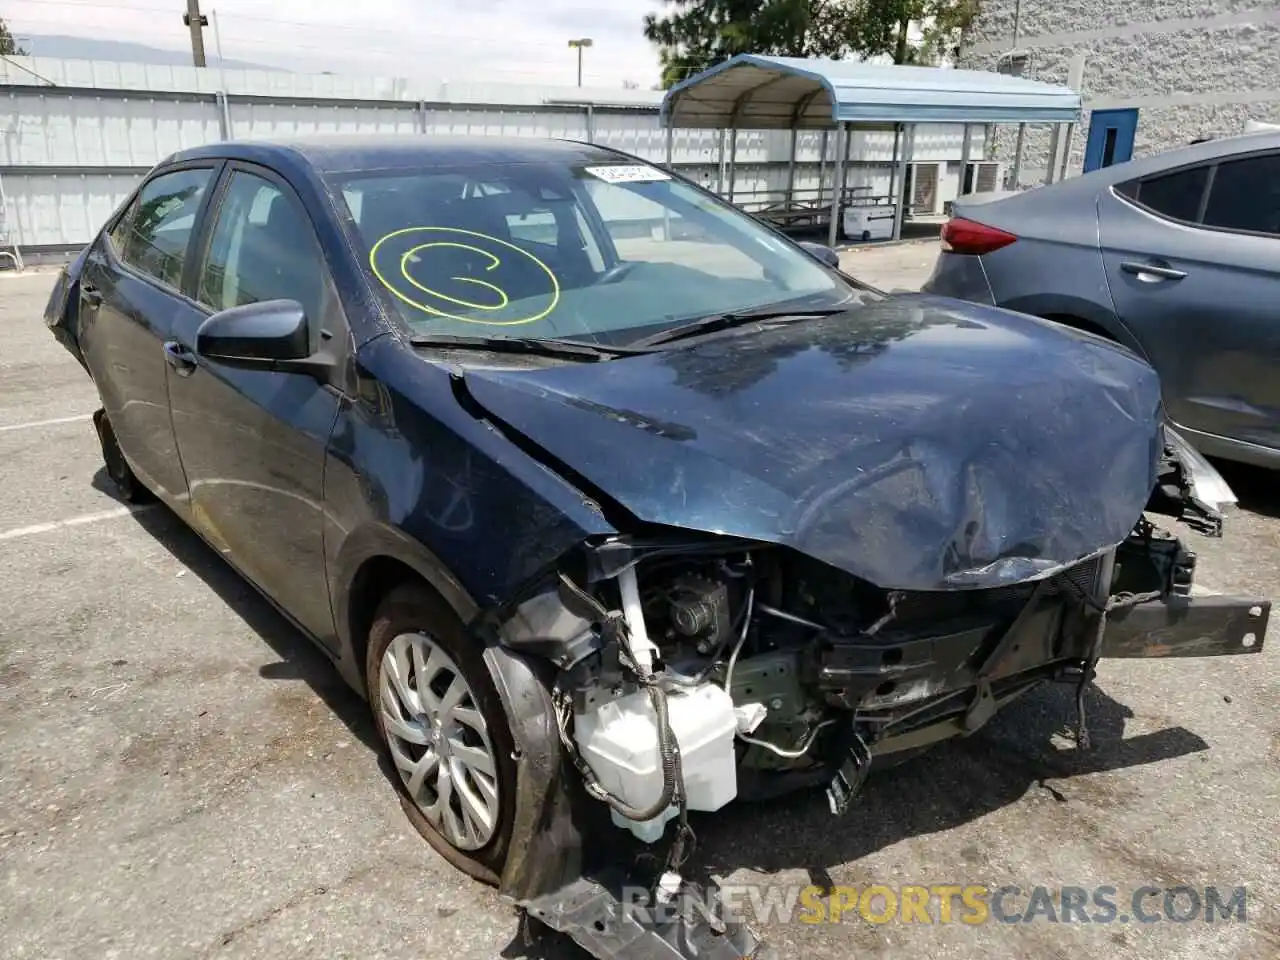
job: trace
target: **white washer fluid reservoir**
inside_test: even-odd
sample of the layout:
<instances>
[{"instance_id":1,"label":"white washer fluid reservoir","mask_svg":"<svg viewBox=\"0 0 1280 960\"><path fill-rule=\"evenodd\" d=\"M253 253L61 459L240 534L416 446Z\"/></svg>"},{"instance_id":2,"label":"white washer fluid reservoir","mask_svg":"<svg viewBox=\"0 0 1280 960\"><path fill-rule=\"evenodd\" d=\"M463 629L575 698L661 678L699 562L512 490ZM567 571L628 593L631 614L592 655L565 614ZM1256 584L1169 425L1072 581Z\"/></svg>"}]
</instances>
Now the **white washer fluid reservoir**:
<instances>
[{"instance_id":1,"label":"white washer fluid reservoir","mask_svg":"<svg viewBox=\"0 0 1280 960\"><path fill-rule=\"evenodd\" d=\"M647 808L659 799L663 786L662 758L659 750L657 717L647 691L639 691L575 716L574 733L578 749L603 788L634 808ZM705 684L687 691L671 691L667 696L669 721L680 749L684 785L690 811L717 811L736 797L737 788L734 740L737 724L732 697L716 684ZM664 814L643 823L632 821L613 811L614 822L650 844L661 838L667 822L679 813L674 803Z\"/></svg>"}]
</instances>

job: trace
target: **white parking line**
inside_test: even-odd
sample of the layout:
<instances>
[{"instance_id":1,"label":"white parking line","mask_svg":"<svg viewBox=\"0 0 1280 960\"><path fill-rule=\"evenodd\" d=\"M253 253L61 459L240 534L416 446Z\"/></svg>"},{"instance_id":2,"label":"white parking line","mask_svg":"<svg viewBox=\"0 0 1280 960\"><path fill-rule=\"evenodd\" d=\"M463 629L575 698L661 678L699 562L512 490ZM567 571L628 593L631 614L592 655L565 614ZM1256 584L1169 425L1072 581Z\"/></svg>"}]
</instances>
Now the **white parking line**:
<instances>
[{"instance_id":1,"label":"white parking line","mask_svg":"<svg viewBox=\"0 0 1280 960\"><path fill-rule=\"evenodd\" d=\"M74 416L0 426L0 433L28 429L92 420L92 413Z\"/></svg>"},{"instance_id":2,"label":"white parking line","mask_svg":"<svg viewBox=\"0 0 1280 960\"><path fill-rule=\"evenodd\" d=\"M124 506L105 511L77 516L63 520L0 531L0 541L9 541L51 532L69 527L80 526L123 517L131 515L154 508L157 504L141 504L143 505Z\"/></svg>"}]
</instances>

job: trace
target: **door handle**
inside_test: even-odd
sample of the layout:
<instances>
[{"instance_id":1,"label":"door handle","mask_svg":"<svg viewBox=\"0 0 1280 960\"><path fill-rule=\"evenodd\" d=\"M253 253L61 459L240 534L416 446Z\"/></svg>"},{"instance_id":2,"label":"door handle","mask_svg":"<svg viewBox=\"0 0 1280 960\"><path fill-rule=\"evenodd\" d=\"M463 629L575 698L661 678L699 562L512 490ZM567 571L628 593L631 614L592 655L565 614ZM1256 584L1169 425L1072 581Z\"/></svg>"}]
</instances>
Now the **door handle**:
<instances>
[{"instance_id":1,"label":"door handle","mask_svg":"<svg viewBox=\"0 0 1280 960\"><path fill-rule=\"evenodd\" d=\"M97 307L101 305L103 301L103 295L99 289L92 284L82 281L80 288L82 299L92 307Z\"/></svg>"},{"instance_id":2,"label":"door handle","mask_svg":"<svg viewBox=\"0 0 1280 960\"><path fill-rule=\"evenodd\" d=\"M1187 272L1156 264L1128 261L1120 264L1121 270L1136 275L1139 279L1149 282L1155 282L1159 280L1178 280L1187 277Z\"/></svg>"},{"instance_id":3,"label":"door handle","mask_svg":"<svg viewBox=\"0 0 1280 960\"><path fill-rule=\"evenodd\" d=\"M197 369L197 358L193 352L177 341L166 341L163 346L166 361L180 376L189 376Z\"/></svg>"}]
</instances>

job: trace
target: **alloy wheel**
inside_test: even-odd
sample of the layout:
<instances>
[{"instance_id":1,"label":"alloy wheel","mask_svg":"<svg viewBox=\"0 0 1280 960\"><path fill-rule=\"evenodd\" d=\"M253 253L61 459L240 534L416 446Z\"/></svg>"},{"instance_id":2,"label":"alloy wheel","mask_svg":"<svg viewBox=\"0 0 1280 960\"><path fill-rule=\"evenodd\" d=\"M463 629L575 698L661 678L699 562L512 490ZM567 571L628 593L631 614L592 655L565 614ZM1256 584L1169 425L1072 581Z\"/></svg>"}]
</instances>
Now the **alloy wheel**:
<instances>
[{"instance_id":1,"label":"alloy wheel","mask_svg":"<svg viewBox=\"0 0 1280 960\"><path fill-rule=\"evenodd\" d=\"M483 848L493 837L501 821L496 757L485 721L471 689L456 662L425 633L398 634L387 647L382 659L379 689L381 722L393 761L412 800L435 829L455 848L468 851Z\"/></svg>"}]
</instances>

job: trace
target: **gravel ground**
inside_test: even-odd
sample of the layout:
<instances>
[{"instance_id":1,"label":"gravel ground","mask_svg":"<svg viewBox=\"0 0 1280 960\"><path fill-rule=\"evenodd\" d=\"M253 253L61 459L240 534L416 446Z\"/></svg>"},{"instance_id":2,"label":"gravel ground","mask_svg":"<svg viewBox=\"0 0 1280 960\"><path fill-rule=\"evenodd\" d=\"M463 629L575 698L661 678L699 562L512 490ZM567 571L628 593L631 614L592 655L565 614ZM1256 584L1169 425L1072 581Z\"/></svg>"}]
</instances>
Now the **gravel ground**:
<instances>
[{"instance_id":1,"label":"gravel ground","mask_svg":"<svg viewBox=\"0 0 1280 960\"><path fill-rule=\"evenodd\" d=\"M366 712L319 654L164 508L126 510L108 494L89 417L98 404L91 383L39 323L52 275L0 276L0 610L0 957L385 958L449 955L454 960L514 955L515 918L492 891L464 879L432 854L406 824L379 762ZM1060 733L1073 716L1069 691L1051 691L1022 700L977 735L874 778L850 815L834 821L819 795L732 810L698 824L703 862L725 883L785 886L1018 885L1024 893L1004 900L1006 911L1025 911L1033 887L1114 887L1120 922L932 923L870 923L850 907L842 924L770 921L760 924L785 957L886 957L908 951L932 957L1272 958L1280 954L1278 804L1280 800L1280 652L1272 645L1256 658L1105 664L1088 704L1096 746L1075 754ZM1280 497L1269 474L1229 469L1243 503L1224 540L1199 543L1202 584L1218 591L1274 594L1280 562ZM1159 893L1146 903L1155 923L1128 916L1134 890L1247 886L1247 920L1170 922ZM885 289L916 287L928 274L935 243L846 251L846 269Z\"/></svg>"}]
</instances>

